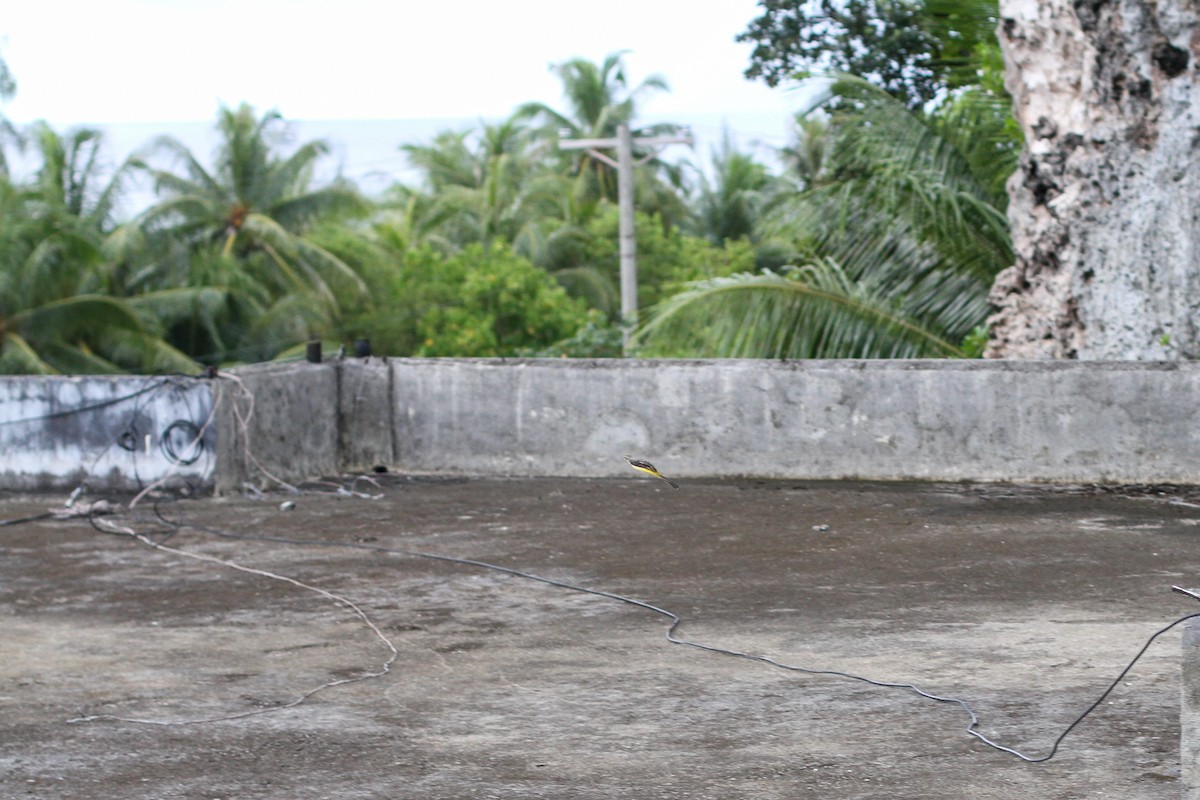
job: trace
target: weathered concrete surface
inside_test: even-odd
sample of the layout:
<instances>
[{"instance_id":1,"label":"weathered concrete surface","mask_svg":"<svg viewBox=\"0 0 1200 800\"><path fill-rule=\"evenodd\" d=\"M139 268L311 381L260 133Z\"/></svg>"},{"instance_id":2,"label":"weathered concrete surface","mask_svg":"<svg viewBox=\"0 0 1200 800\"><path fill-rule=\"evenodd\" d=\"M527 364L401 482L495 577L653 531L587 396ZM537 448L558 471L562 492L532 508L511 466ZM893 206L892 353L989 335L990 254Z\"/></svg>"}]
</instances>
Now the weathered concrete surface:
<instances>
[{"instance_id":1,"label":"weathered concrete surface","mask_svg":"<svg viewBox=\"0 0 1200 800\"><path fill-rule=\"evenodd\" d=\"M338 373L338 401L339 417L338 466L343 471L366 471L377 465L387 465L396 463L394 444L395 428L393 421L393 383L394 371L384 359L367 358L340 362Z\"/></svg>"},{"instance_id":2,"label":"weathered concrete surface","mask_svg":"<svg viewBox=\"0 0 1200 800\"><path fill-rule=\"evenodd\" d=\"M648 458L666 471L686 477L748 476L815 479L1024 481L1199 484L1200 433L1189 412L1200 392L1200 364L941 361L715 361L412 359L366 359L317 364L270 364L244 368L211 381L187 381L180 411L158 409L139 395L88 414L53 418L41 445L13 436L36 410L0 403L0 487L43 486L43 464L52 464L60 486L71 487L88 477L96 487L131 485L111 482L134 471L138 487L168 471L218 492L241 492L246 482L266 489L334 473L388 466L404 472L464 475L601 477L622 474L622 453ZM165 460L161 438L176 415L192 426L205 424L212 404L216 409L202 458L187 466ZM103 398L129 395L148 385L144 379L95 379ZM143 458L142 435L155 431L150 460ZM175 396L175 378L155 390ZM0 381L0 393L21 383Z\"/></svg>"},{"instance_id":3,"label":"weathered concrete surface","mask_svg":"<svg viewBox=\"0 0 1200 800\"><path fill-rule=\"evenodd\" d=\"M1181 780L1183 800L1200 800L1200 620L1185 623L1182 638L1181 673Z\"/></svg>"},{"instance_id":4,"label":"weathered concrete surface","mask_svg":"<svg viewBox=\"0 0 1200 800\"><path fill-rule=\"evenodd\" d=\"M86 481L90 489L136 491L153 482L166 479L173 485L209 486L214 470L215 425L210 424L212 401L207 381L176 377L45 376L29 377L7 376L0 380L0 487L24 489L71 489Z\"/></svg>"},{"instance_id":5,"label":"weathered concrete surface","mask_svg":"<svg viewBox=\"0 0 1200 800\"><path fill-rule=\"evenodd\" d=\"M298 481L339 472L339 400L337 363L263 364L233 372L233 377L221 378L217 418L219 432L215 488L219 492L240 492L246 483L268 488L279 488L279 481Z\"/></svg>"},{"instance_id":6,"label":"weathered concrete surface","mask_svg":"<svg viewBox=\"0 0 1200 800\"><path fill-rule=\"evenodd\" d=\"M1200 272L1196 268L1200 237L1200 165L1195 139L1200 122L1200 87L1196 66L1200 20L1195 3L1178 2L1047 0L1001 0L998 34L1004 52L1006 84L1026 142L1019 167L1008 183L1016 264L999 275L990 298L999 311L990 321L989 355L1007 358L1194 359L1200 356Z\"/></svg>"},{"instance_id":7,"label":"weathered concrete surface","mask_svg":"<svg viewBox=\"0 0 1200 800\"><path fill-rule=\"evenodd\" d=\"M477 568L377 552L229 540L190 527L166 544L294 578L354 601L395 645L399 655L388 676L325 690L295 708L235 721L170 727L68 719L96 713L178 721L272 707L324 682L377 670L389 651L346 607L294 585L154 550L76 522L0 526L0 797L127 800L525 798L1034 799L1179 798L1179 634L1167 634L1048 764L1024 764L964 736L964 715L906 692L782 670L669 644L663 617L646 610ZM1168 590L1172 584L1195 585L1200 568L1200 496L978 486L683 480L681 490L631 475L620 479L449 480L385 478L380 500L295 495L296 511L279 511L279 500L208 499L158 506L163 517L233 532L390 547L481 560L647 601L684 616L683 636L800 664L904 681L969 700L988 735L1037 756L1098 694L1152 632L1198 605ZM0 520L36 513L60 497L0 497ZM141 531L164 530L148 508L117 523Z\"/></svg>"},{"instance_id":8,"label":"weathered concrete surface","mask_svg":"<svg viewBox=\"0 0 1200 800\"><path fill-rule=\"evenodd\" d=\"M395 462L403 471L488 475L602 476L620 474L622 453L648 458L663 470L683 476L750 476L814 479L1055 481L1194 484L1200 481L1200 433L1189 411L1200 392L1200 364L946 361L942 360L804 361L721 360L711 361L394 359Z\"/></svg>"}]
</instances>

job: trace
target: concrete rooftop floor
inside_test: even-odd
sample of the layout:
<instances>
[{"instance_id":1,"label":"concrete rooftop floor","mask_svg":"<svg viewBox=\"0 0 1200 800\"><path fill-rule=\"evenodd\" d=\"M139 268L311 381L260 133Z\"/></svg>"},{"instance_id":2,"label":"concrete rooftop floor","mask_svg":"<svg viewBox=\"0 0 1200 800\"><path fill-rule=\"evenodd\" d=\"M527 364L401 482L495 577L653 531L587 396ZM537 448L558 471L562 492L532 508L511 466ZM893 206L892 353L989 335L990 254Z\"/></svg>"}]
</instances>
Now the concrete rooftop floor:
<instances>
[{"instance_id":1,"label":"concrete rooftop floor","mask_svg":"<svg viewBox=\"0 0 1200 800\"><path fill-rule=\"evenodd\" d=\"M805 674L668 642L668 617L647 608L490 569L386 551L398 550L479 561L641 601L681 616L680 637L815 669L846 671L961 698L975 708L985 735L1036 757L1105 688L1151 633L1199 606L1169 587L1200 585L1200 493L1168 489L1120 492L1082 487L683 480L681 489L631 475L630 479L449 479L383 476L375 499L319 494L160 502L104 519L176 550L160 550L83 518L0 526L0 796L60 798L708 798L1178 798L1179 629L1162 637L1104 704L1069 736L1049 763L1027 764L966 736L961 708L835 676ZM64 497L0 494L0 521L39 514ZM341 547L233 538L244 535L349 544Z\"/></svg>"}]
</instances>

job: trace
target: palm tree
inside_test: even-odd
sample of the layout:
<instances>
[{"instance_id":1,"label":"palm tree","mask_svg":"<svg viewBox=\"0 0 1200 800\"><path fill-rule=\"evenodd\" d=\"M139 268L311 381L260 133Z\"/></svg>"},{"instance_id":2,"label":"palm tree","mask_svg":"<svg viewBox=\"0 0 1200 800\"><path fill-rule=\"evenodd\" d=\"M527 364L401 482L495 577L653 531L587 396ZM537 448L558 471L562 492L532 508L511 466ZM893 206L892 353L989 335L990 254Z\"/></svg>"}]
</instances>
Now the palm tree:
<instances>
[{"instance_id":1,"label":"palm tree","mask_svg":"<svg viewBox=\"0 0 1200 800\"><path fill-rule=\"evenodd\" d=\"M0 232L0 373L114 373L128 371L194 371L196 363L163 341L161 328L154 316L126 300L106 295L111 285L110 263L106 256L106 240L113 229L113 208L127 170L119 167L107 183L100 183L100 132L83 127L61 136L41 122L30 131L42 164L29 185L16 187L0 177L0 216L9 221Z\"/></svg>"},{"instance_id":2,"label":"palm tree","mask_svg":"<svg viewBox=\"0 0 1200 800\"><path fill-rule=\"evenodd\" d=\"M651 75L630 89L622 60L625 50L609 54L599 65L579 57L550 67L562 82L568 109L562 112L542 103L527 103L518 108L517 115L541 120L552 135L573 138L612 138L620 124L632 125L640 98L653 91L669 91L667 81L659 75ZM615 202L617 195L616 169L583 151L576 151L572 157L572 174L584 176L584 189L592 196ZM660 123L645 130L655 133L677 133L680 126ZM652 170L664 165L655 160L650 166Z\"/></svg>"},{"instance_id":3,"label":"palm tree","mask_svg":"<svg viewBox=\"0 0 1200 800\"><path fill-rule=\"evenodd\" d=\"M612 315L616 312L617 286L601 265L588 258L593 248L591 226L601 222L608 208L617 201L617 176L615 167L584 150L560 150L559 174L571 178L572 184L550 183L549 195L559 203L557 215L527 229L529 245L518 247L551 273L574 295L586 298L590 305ZM555 144L561 136L576 139L614 139L619 124L637 128L639 134L678 134L681 126L667 123L639 127L634 124L641 99L651 92L669 90L663 77L654 74L631 87L622 59L625 51L617 51L598 64L577 57L550 67L563 83L566 110L559 110L542 103L527 103L518 108L517 115L542 121L544 138ZM635 191L639 210L656 216L660 224L668 228L681 225L690 216L683 196L684 172L679 166L668 164L635 144L634 157L638 162Z\"/></svg>"},{"instance_id":4,"label":"palm tree","mask_svg":"<svg viewBox=\"0 0 1200 800\"><path fill-rule=\"evenodd\" d=\"M726 129L723 133L721 144L712 154L712 181L701 172L697 200L698 231L716 245L741 238L752 239L755 235L755 225L776 184L766 166L756 161L748 154L738 151L731 133Z\"/></svg>"},{"instance_id":5,"label":"palm tree","mask_svg":"<svg viewBox=\"0 0 1200 800\"><path fill-rule=\"evenodd\" d=\"M161 312L173 309L184 316L173 319L174 334L190 339L207 361L217 362L230 358L266 358L336 322L343 302L357 301L367 293L364 282L344 262L305 236L320 221L365 211L366 203L350 184L340 179L320 188L311 188L315 163L330 150L323 141L306 142L284 157L277 152L285 142L286 127L276 111L259 116L245 103L236 110L222 108L217 119L222 141L211 172L178 140L165 136L156 141L152 152L174 158L183 174L151 165L147 156L137 163L151 177L162 200L135 219L133 237L144 239L154 258L143 271L139 291L175 291L175 296L154 299ZM198 318L197 289L216 290L226 297L225 326L234 334L213 338L218 326L212 318Z\"/></svg>"},{"instance_id":6,"label":"palm tree","mask_svg":"<svg viewBox=\"0 0 1200 800\"><path fill-rule=\"evenodd\" d=\"M799 189L814 189L825 179L829 142L829 127L827 121L819 117L798 114L794 119L793 143L780 149L779 153L785 168L785 177L796 182Z\"/></svg>"},{"instance_id":7,"label":"palm tree","mask_svg":"<svg viewBox=\"0 0 1200 800\"><path fill-rule=\"evenodd\" d=\"M0 114L0 177L6 177L8 173L8 166L6 156L3 147L6 139L20 144L20 136L15 128L5 115ZM11 99L15 96L17 87L15 79L5 60L0 55L0 101L6 101Z\"/></svg>"},{"instance_id":8,"label":"palm tree","mask_svg":"<svg viewBox=\"0 0 1200 800\"><path fill-rule=\"evenodd\" d=\"M545 143L538 140L518 114L498 124L482 124L478 131L442 132L428 145L407 145L403 147L412 165L420 170L443 238L461 247L478 242L486 249L496 240L508 241L519 252L532 257L542 238L540 230L533 230L547 219L558 216L562 195L571 188L561 175L556 174L547 158ZM411 202L412 195L410 191L405 202Z\"/></svg>"},{"instance_id":9,"label":"palm tree","mask_svg":"<svg viewBox=\"0 0 1200 800\"><path fill-rule=\"evenodd\" d=\"M425 243L448 255L472 244L481 244L486 250L499 241L509 244L513 250L554 276L572 295L586 298L590 305L610 312L617 293L611 279L586 260L591 237L586 225L596 216L600 201L583 190L587 175L570 177L550 151L549 142L525 125L526 114L519 112L498 124L481 124L478 129L440 132L430 144L401 147L423 178L419 190L397 185L390 192L374 234L415 247Z\"/></svg>"},{"instance_id":10,"label":"palm tree","mask_svg":"<svg viewBox=\"0 0 1200 800\"><path fill-rule=\"evenodd\" d=\"M1011 137L1006 113L995 97L979 91L961 93L930 114L914 111L862 80L846 77L832 85L829 128L825 177L812 188L777 199L761 230L792 240L800 268L700 281L658 307L639 334L650 353L799 358L820 357L911 357L964 355L988 312L987 294L995 275L1012 261L1002 181L1013 171L1018 148Z\"/></svg>"},{"instance_id":11,"label":"palm tree","mask_svg":"<svg viewBox=\"0 0 1200 800\"><path fill-rule=\"evenodd\" d=\"M386 239L393 250L399 253L426 246L438 252L446 254L456 251L460 246L457 234L458 225L452 225L449 220L454 216L454 210L439 202L438 196L430 192L396 183L379 199L377 211L373 218L373 229Z\"/></svg>"}]
</instances>

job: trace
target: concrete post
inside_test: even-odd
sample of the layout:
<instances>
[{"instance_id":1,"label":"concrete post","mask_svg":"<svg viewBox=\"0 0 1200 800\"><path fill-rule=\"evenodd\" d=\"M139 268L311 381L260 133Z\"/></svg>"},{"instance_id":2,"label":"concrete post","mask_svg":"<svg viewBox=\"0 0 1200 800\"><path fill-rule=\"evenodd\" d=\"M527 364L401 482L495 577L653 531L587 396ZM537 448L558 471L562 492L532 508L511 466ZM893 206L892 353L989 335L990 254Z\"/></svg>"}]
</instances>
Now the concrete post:
<instances>
[{"instance_id":1,"label":"concrete post","mask_svg":"<svg viewBox=\"0 0 1200 800\"><path fill-rule=\"evenodd\" d=\"M384 358L361 358L339 362L338 401L338 469L345 472L365 472L379 465L394 467L397 463L395 435L392 379L394 371Z\"/></svg>"},{"instance_id":2,"label":"concrete post","mask_svg":"<svg viewBox=\"0 0 1200 800\"><path fill-rule=\"evenodd\" d=\"M1182 800L1200 800L1200 619L1193 619L1185 623L1182 635L1180 748Z\"/></svg>"},{"instance_id":3,"label":"concrete post","mask_svg":"<svg viewBox=\"0 0 1200 800\"><path fill-rule=\"evenodd\" d=\"M685 136L661 135L634 138L627 124L619 124L615 138L562 140L559 145L564 149L586 149L592 157L616 169L618 174L620 288L623 330L623 348L628 351L633 329L637 323L637 285L634 198L634 167L652 156L647 155L634 162L633 146L659 148L671 144L693 144L690 131ZM618 157L614 159L595 149L616 147Z\"/></svg>"},{"instance_id":4,"label":"concrete post","mask_svg":"<svg viewBox=\"0 0 1200 800\"><path fill-rule=\"evenodd\" d=\"M638 322L638 290L634 201L634 184L632 139L629 127L622 123L617 130L620 286L621 302L621 317L624 330L623 345L627 353L632 333Z\"/></svg>"},{"instance_id":5,"label":"concrete post","mask_svg":"<svg viewBox=\"0 0 1200 800\"><path fill-rule=\"evenodd\" d=\"M263 364L233 370L236 380L223 379L216 417L217 432L215 489L218 494L240 493L246 481L263 489L278 489L281 483L337 474L339 470L339 381L336 361L317 364L301 362Z\"/></svg>"}]
</instances>

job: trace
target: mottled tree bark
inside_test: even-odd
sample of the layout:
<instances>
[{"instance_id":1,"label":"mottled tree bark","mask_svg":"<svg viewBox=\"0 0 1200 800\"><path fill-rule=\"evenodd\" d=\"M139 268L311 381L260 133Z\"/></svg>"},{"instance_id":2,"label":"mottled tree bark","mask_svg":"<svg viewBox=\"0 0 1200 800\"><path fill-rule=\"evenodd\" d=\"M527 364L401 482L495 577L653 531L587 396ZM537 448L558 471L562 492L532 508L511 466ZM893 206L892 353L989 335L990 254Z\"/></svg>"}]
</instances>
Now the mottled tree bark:
<instances>
[{"instance_id":1,"label":"mottled tree bark","mask_svg":"<svg viewBox=\"0 0 1200 800\"><path fill-rule=\"evenodd\" d=\"M1196 3L1186 0L1000 0L1000 40L1006 57L1006 80L1026 142L1019 169L1008 184L1016 263L999 275L990 298L999 310L990 320L989 357L1112 359L1200 358L1200 92L1195 61L1200 49Z\"/></svg>"}]
</instances>

